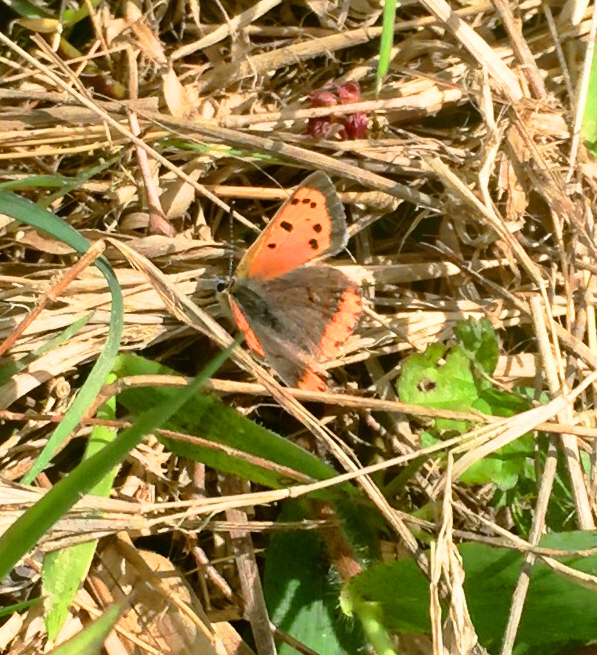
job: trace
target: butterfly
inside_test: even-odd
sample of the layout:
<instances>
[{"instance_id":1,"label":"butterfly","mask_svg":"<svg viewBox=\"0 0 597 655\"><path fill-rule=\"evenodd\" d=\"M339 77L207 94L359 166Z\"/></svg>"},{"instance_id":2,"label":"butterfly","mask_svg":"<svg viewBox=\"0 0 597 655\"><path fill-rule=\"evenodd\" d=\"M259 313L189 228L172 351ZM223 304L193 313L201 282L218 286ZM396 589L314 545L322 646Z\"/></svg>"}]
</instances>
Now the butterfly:
<instances>
[{"instance_id":1,"label":"butterfly","mask_svg":"<svg viewBox=\"0 0 597 655\"><path fill-rule=\"evenodd\" d=\"M229 301L238 328L244 333L246 343L253 352L265 359L286 384L310 391L324 391L328 386L321 374L320 362L335 356L356 327L362 311L362 294L360 286L336 268L312 264L343 250L349 240L344 210L330 179L324 172L315 172L307 177L282 206L255 242L247 251L237 267L229 292Z\"/></svg>"}]
</instances>

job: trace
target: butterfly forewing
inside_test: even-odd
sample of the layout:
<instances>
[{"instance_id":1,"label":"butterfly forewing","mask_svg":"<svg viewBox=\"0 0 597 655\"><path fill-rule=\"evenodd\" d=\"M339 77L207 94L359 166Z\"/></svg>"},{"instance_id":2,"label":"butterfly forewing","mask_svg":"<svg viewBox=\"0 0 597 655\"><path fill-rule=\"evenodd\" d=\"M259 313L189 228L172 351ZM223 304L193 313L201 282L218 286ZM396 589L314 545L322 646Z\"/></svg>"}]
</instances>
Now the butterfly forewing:
<instances>
[{"instance_id":1,"label":"butterfly forewing","mask_svg":"<svg viewBox=\"0 0 597 655\"><path fill-rule=\"evenodd\" d=\"M335 254L345 247L348 237L344 211L331 181L325 173L317 172L307 177L280 209L258 239L246 253L237 269L237 277L248 277L261 280L267 280L284 274L313 260Z\"/></svg>"}]
</instances>

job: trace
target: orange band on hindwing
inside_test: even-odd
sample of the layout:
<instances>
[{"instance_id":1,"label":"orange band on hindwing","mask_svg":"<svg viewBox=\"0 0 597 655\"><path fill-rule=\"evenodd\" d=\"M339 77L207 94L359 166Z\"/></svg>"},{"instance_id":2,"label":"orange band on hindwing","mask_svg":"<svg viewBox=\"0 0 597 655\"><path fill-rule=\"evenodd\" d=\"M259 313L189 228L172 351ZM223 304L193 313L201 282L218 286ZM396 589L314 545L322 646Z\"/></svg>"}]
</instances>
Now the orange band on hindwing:
<instances>
[{"instance_id":1,"label":"orange band on hindwing","mask_svg":"<svg viewBox=\"0 0 597 655\"><path fill-rule=\"evenodd\" d=\"M296 386L300 389L308 391L318 391L322 392L327 390L327 384L321 377L314 372L312 368L307 368L301 378L296 382Z\"/></svg>"},{"instance_id":2,"label":"orange band on hindwing","mask_svg":"<svg viewBox=\"0 0 597 655\"><path fill-rule=\"evenodd\" d=\"M346 341L352 333L358 322L362 311L362 297L358 288L354 287L348 287L344 291L334 315L326 327L321 339L319 350L322 357L329 359L337 355L339 349Z\"/></svg>"}]
</instances>

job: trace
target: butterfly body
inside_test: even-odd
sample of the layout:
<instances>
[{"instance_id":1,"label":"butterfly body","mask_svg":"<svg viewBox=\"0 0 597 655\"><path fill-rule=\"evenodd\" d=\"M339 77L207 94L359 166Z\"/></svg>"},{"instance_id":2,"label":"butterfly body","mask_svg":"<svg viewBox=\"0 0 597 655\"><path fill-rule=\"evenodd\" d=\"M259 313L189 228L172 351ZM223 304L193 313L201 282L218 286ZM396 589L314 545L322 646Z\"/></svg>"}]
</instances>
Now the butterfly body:
<instances>
[{"instance_id":1,"label":"butterfly body","mask_svg":"<svg viewBox=\"0 0 597 655\"><path fill-rule=\"evenodd\" d=\"M322 361L334 357L356 326L360 317L362 300L360 287L337 268L313 265L313 261L338 253L346 244L348 237L343 209L331 182L325 173L314 173L308 177L286 202L242 259L230 290L230 302L237 325L245 334L247 345L256 353L265 359L287 384L310 390L324 390L327 385L320 375L318 364Z\"/></svg>"}]
</instances>

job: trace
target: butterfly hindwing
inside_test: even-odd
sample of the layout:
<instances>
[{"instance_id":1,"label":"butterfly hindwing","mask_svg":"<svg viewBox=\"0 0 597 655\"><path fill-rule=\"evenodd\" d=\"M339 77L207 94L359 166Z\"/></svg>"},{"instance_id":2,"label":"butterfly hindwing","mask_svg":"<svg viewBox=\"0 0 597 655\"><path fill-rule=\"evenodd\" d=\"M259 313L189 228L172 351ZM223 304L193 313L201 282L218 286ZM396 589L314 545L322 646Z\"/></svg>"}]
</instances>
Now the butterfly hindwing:
<instances>
[{"instance_id":1,"label":"butterfly hindwing","mask_svg":"<svg viewBox=\"0 0 597 655\"><path fill-rule=\"evenodd\" d=\"M323 266L311 267L300 267L283 275L263 282L250 279L238 279L232 289L237 310L241 312L242 320L237 322L242 329L244 323L248 329L244 329L248 345L267 360L287 384L310 390L323 390L326 385L315 371L317 362L334 357L354 329L360 317L362 300L359 286L337 269Z\"/></svg>"}]
</instances>

